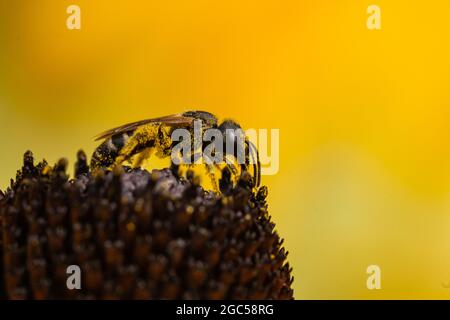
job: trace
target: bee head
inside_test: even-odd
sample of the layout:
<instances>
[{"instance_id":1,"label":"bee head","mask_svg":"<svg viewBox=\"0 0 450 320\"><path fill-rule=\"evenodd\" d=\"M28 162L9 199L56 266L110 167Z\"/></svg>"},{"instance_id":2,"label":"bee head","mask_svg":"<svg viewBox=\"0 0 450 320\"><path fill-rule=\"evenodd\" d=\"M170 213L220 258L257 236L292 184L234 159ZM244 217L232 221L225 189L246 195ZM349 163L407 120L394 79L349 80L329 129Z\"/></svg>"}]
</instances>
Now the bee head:
<instances>
[{"instance_id":1,"label":"bee head","mask_svg":"<svg viewBox=\"0 0 450 320\"><path fill-rule=\"evenodd\" d=\"M217 118L212 114L208 112L204 111L188 111L183 113L183 116L190 117L203 121L202 122L205 127L210 127L214 128L217 127Z\"/></svg>"},{"instance_id":2,"label":"bee head","mask_svg":"<svg viewBox=\"0 0 450 320\"><path fill-rule=\"evenodd\" d=\"M249 162L251 157L253 169L253 182L254 186L259 186L260 182L260 166L259 153L256 147L246 136L243 130L239 124L232 120L225 120L219 125L218 129L221 131L224 138L224 143L226 144L231 143L236 151L236 155L235 156L241 153L245 155L247 149L250 158L245 162Z\"/></svg>"},{"instance_id":3,"label":"bee head","mask_svg":"<svg viewBox=\"0 0 450 320\"><path fill-rule=\"evenodd\" d=\"M237 150L238 153L243 153L245 149L245 134L239 124L232 120L224 120L219 126L218 128L221 132L223 136L224 145L234 145L233 150Z\"/></svg>"},{"instance_id":4,"label":"bee head","mask_svg":"<svg viewBox=\"0 0 450 320\"><path fill-rule=\"evenodd\" d=\"M219 126L218 128L222 133L227 140L232 141L236 141L238 137L238 135L242 135L243 133L242 129L240 125L234 121L227 119L229 120L224 120Z\"/></svg>"}]
</instances>

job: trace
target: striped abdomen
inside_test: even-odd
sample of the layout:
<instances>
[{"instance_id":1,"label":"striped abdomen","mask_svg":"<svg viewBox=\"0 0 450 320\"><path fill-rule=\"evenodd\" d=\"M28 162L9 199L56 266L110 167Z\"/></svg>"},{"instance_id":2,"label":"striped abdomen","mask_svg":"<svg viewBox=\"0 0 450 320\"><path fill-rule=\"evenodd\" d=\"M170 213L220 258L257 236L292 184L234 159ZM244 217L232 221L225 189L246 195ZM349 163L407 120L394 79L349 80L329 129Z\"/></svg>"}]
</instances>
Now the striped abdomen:
<instances>
[{"instance_id":1,"label":"striped abdomen","mask_svg":"<svg viewBox=\"0 0 450 320\"><path fill-rule=\"evenodd\" d=\"M134 131L129 131L131 132L120 133L111 137L106 139L101 145L97 147L92 156L90 165L92 169L100 167L107 167L111 166L114 162L120 151L129 139L133 132Z\"/></svg>"}]
</instances>

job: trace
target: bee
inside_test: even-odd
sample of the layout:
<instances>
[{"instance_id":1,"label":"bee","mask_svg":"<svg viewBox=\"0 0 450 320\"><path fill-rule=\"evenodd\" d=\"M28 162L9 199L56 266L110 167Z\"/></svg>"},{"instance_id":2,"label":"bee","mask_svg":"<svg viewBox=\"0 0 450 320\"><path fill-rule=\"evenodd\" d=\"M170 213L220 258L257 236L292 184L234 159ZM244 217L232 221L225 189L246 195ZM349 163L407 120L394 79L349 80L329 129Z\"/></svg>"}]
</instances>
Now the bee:
<instances>
[{"instance_id":1,"label":"bee","mask_svg":"<svg viewBox=\"0 0 450 320\"><path fill-rule=\"evenodd\" d=\"M91 169L102 168L110 169L114 166L130 163L132 167L140 167L145 159L153 154L160 158L169 157L176 142L172 140L172 134L175 129L183 128L193 132L194 128L194 121L200 121L202 130L211 129L217 129L223 135L223 144L222 153L224 161L222 163L202 162L211 181L212 187L215 192L224 192L232 188L240 176L246 173L250 174L252 187L256 188L260 185L261 175L261 169L258 150L252 142L243 133L241 126L233 120L225 120L219 124L217 117L207 111L188 111L183 113L143 120L123 125L106 131L96 136L96 140L104 140L93 153L90 165ZM195 164L174 164L172 160L171 168L181 175L181 167L191 168ZM236 156L240 151L245 160L239 163ZM194 143L192 142L193 149L190 155L193 160L196 156ZM200 147L203 152L207 146L201 138ZM234 147L230 149L225 146L230 142ZM216 177L218 171L221 175L219 182ZM191 139L194 139L194 135L190 134Z\"/></svg>"}]
</instances>

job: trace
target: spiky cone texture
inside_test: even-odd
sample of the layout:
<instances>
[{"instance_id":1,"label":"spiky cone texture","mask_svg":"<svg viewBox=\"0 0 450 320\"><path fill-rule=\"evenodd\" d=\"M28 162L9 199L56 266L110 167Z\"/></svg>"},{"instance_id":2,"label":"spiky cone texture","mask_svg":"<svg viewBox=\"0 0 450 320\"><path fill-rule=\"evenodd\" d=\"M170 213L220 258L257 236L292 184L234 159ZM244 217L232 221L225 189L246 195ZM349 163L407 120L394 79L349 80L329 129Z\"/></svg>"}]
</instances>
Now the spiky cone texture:
<instances>
[{"instance_id":1,"label":"spiky cone texture","mask_svg":"<svg viewBox=\"0 0 450 320\"><path fill-rule=\"evenodd\" d=\"M187 180L175 177L169 169L150 172L138 169L118 168L113 171L90 171L84 153L80 151L75 168L75 179L70 180L66 172L67 161L62 159L52 168L44 161L34 166L32 152L25 153L23 166L5 193L0 193L0 298L19 299L279 299L293 299L291 269L286 261L287 254L269 216L265 199L268 190L263 186L256 194L249 189L249 177L244 176L237 187L224 196L204 191L192 174ZM82 288L69 290L67 286L67 267L74 264L80 266L82 274Z\"/></svg>"}]
</instances>

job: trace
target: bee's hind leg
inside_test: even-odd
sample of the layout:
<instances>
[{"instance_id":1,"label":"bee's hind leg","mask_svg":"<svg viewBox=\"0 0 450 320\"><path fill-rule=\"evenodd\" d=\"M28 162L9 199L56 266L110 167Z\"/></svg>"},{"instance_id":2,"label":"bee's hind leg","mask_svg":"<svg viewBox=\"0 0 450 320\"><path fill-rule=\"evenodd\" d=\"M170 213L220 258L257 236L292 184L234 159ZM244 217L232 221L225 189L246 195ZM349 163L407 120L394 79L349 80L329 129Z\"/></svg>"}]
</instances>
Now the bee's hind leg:
<instances>
[{"instance_id":1,"label":"bee's hind leg","mask_svg":"<svg viewBox=\"0 0 450 320\"><path fill-rule=\"evenodd\" d=\"M121 149L118 155L115 159L114 164L116 165L120 165L131 158L135 154L141 149L154 144L158 127L153 124L150 124L137 128Z\"/></svg>"},{"instance_id":2,"label":"bee's hind leg","mask_svg":"<svg viewBox=\"0 0 450 320\"><path fill-rule=\"evenodd\" d=\"M142 151L135 155L132 160L133 160L132 163L133 167L141 167L143 166L145 161L150 158L154 151L154 148L150 147L147 147Z\"/></svg>"}]
</instances>

